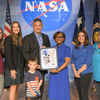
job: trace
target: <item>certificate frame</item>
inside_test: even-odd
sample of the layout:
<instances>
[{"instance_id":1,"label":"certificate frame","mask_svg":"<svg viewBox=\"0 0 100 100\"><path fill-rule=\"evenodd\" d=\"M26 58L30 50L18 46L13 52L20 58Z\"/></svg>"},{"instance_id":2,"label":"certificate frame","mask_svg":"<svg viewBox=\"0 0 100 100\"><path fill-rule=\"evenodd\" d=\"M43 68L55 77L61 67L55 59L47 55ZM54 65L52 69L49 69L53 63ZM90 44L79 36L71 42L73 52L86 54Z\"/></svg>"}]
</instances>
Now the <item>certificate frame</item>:
<instances>
[{"instance_id":1,"label":"certificate frame","mask_svg":"<svg viewBox=\"0 0 100 100\"><path fill-rule=\"evenodd\" d=\"M41 48L40 51L40 62L41 68L39 69L44 70L57 69L58 69L58 58L57 51L57 47L49 47L45 48Z\"/></svg>"}]
</instances>

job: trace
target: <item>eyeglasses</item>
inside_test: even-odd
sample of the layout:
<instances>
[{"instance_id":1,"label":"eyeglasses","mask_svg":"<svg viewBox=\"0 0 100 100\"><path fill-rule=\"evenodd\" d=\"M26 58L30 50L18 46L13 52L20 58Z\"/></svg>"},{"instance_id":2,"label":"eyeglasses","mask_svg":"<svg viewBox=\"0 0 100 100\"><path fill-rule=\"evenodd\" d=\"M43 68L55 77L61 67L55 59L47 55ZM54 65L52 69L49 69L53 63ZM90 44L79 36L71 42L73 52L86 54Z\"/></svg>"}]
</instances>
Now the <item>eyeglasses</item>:
<instances>
[{"instance_id":1,"label":"eyeglasses","mask_svg":"<svg viewBox=\"0 0 100 100\"><path fill-rule=\"evenodd\" d=\"M62 36L56 36L56 38L65 38Z\"/></svg>"}]
</instances>

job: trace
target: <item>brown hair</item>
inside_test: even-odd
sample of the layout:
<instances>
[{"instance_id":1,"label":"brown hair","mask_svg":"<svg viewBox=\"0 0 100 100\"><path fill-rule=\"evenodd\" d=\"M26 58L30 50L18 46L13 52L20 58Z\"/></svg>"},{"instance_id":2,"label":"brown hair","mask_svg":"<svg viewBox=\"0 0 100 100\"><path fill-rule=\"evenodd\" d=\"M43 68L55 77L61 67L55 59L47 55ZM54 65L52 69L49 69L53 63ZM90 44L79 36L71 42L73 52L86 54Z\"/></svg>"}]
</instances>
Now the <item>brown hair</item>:
<instances>
[{"instance_id":1,"label":"brown hair","mask_svg":"<svg viewBox=\"0 0 100 100\"><path fill-rule=\"evenodd\" d=\"M11 29L10 36L12 38L13 42L14 45L18 46L18 42L13 31L13 26L16 22L17 23L19 28L20 28L20 30L18 34L18 36L19 42L21 46L23 45L23 41L22 36L20 24L16 21L13 21L11 25Z\"/></svg>"},{"instance_id":2,"label":"brown hair","mask_svg":"<svg viewBox=\"0 0 100 100\"><path fill-rule=\"evenodd\" d=\"M29 59L28 62L28 63L31 62L36 62L37 64L37 59L33 57Z\"/></svg>"},{"instance_id":3,"label":"brown hair","mask_svg":"<svg viewBox=\"0 0 100 100\"><path fill-rule=\"evenodd\" d=\"M64 40L63 43L65 41L66 37L64 33L60 31L56 32L53 36L54 41L56 37L61 33L63 36Z\"/></svg>"},{"instance_id":4,"label":"brown hair","mask_svg":"<svg viewBox=\"0 0 100 100\"><path fill-rule=\"evenodd\" d=\"M3 35L3 31L1 27L0 30L2 31L1 35L2 33L2 38L0 40L0 50L2 51L4 47Z\"/></svg>"},{"instance_id":5,"label":"brown hair","mask_svg":"<svg viewBox=\"0 0 100 100\"><path fill-rule=\"evenodd\" d=\"M36 22L41 22L42 24L42 20L38 18L37 18L33 20L33 24Z\"/></svg>"},{"instance_id":6,"label":"brown hair","mask_svg":"<svg viewBox=\"0 0 100 100\"><path fill-rule=\"evenodd\" d=\"M75 45L76 49L78 49L80 44L81 44L78 40L79 33L82 32L84 35L85 36L84 47L85 48L88 46L89 42L89 38L87 32L83 30L81 30L77 33L76 40L76 47Z\"/></svg>"}]
</instances>

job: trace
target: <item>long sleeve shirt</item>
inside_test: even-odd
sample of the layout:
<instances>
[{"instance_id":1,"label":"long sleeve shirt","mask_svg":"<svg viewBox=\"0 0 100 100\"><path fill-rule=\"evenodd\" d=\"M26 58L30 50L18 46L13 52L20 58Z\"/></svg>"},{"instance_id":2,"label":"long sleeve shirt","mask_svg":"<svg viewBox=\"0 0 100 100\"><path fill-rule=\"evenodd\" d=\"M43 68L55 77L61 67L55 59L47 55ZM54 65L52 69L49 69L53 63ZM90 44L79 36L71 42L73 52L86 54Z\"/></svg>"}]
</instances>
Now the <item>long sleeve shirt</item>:
<instances>
[{"instance_id":1,"label":"long sleeve shirt","mask_svg":"<svg viewBox=\"0 0 100 100\"><path fill-rule=\"evenodd\" d=\"M93 46L89 44L85 49L83 44L81 47L81 44L77 50L75 47L75 45L72 52L72 56L71 63L74 64L77 71L85 64L86 64L87 69L81 73L81 75L84 74L93 72L92 71L92 67L91 62L92 64L92 59L94 51L93 47L91 47Z\"/></svg>"}]
</instances>

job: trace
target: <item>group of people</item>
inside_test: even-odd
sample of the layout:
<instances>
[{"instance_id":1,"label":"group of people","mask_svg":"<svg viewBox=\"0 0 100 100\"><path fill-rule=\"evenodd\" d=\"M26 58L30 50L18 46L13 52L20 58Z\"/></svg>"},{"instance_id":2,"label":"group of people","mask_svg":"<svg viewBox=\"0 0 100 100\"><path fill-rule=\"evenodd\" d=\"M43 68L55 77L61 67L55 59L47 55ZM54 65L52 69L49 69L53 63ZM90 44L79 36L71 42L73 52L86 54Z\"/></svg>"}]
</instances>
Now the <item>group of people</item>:
<instances>
[{"instance_id":1,"label":"group of people","mask_svg":"<svg viewBox=\"0 0 100 100\"><path fill-rule=\"evenodd\" d=\"M44 87L44 79L45 75L47 72L47 70L40 70L40 48L43 48L50 47L50 42L48 36L42 33L41 32L41 31L43 27L42 20L38 18L35 18L33 22L33 29L34 31L30 34L24 37L24 40L22 37L21 28L20 24L16 21L13 21L11 25L11 31L9 36L5 38L4 42L3 39L3 32L1 28L0 29L0 97L4 86L10 86L9 100L17 100L18 96L18 92L19 84L25 82L26 84L25 88L26 92L25 91L26 100L42 100L43 91ZM88 90L92 79L92 75L93 73L93 78L95 81L98 90L100 90L100 75L99 71L100 67L100 55L100 32L98 35L98 42L92 47L93 46L89 44L89 38L87 33L83 30L80 30L76 37L76 44L73 48L72 53L71 55L71 51L70 47L69 47L64 44L66 37L64 33L60 31L56 32L53 36L53 38L57 44L55 46L57 47L58 65L58 69L50 69L49 86L48 90L48 94L49 100L70 100L70 88L69 83L68 68L68 66L71 60L72 67L74 74L75 83L76 85L79 96L79 100L89 100L88 97ZM4 67L3 58L5 58L5 69ZM25 77L24 74L24 66L25 68ZM100 93L99 91L99 95L100 97Z\"/></svg>"}]
</instances>

